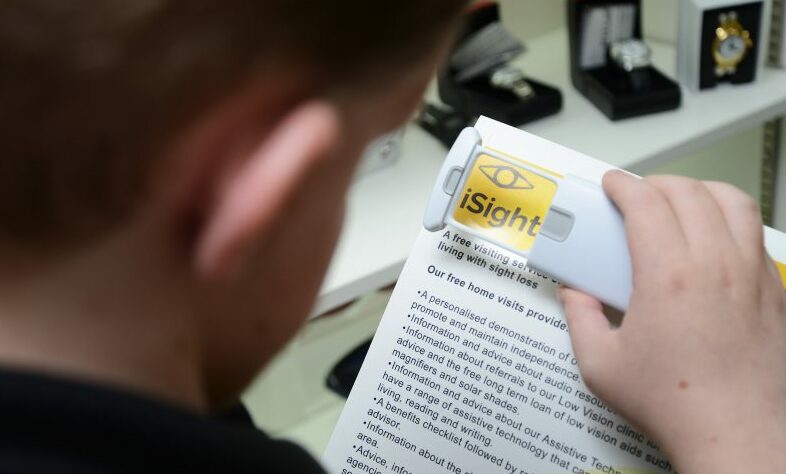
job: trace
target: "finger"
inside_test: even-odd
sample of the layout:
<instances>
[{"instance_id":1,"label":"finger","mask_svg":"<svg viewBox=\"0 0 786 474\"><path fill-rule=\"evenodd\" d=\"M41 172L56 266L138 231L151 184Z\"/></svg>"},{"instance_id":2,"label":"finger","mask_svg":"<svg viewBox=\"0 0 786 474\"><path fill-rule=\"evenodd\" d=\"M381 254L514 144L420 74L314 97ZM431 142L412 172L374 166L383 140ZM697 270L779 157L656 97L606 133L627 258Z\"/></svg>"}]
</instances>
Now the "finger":
<instances>
[{"instance_id":1,"label":"finger","mask_svg":"<svg viewBox=\"0 0 786 474\"><path fill-rule=\"evenodd\" d=\"M603 374L609 370L608 362L615 359L612 353L615 342L616 333L611 327L603 312L601 303L596 299L581 292L566 288L560 288L559 293L565 312L575 356L577 358L582 375L588 385L596 385L603 380Z\"/></svg>"},{"instance_id":2,"label":"finger","mask_svg":"<svg viewBox=\"0 0 786 474\"><path fill-rule=\"evenodd\" d=\"M758 259L763 258L766 254L764 247L764 240L763 225L758 203L748 195L736 187L726 183L709 181L705 185L716 201L725 218L730 233L744 255Z\"/></svg>"},{"instance_id":3,"label":"finger","mask_svg":"<svg viewBox=\"0 0 786 474\"><path fill-rule=\"evenodd\" d=\"M684 261L687 251L687 244L680 224L665 196L659 190L643 180L621 171L616 170L606 173L603 179L604 190L623 215L629 246L635 282L650 274L656 274L665 261Z\"/></svg>"},{"instance_id":4,"label":"finger","mask_svg":"<svg viewBox=\"0 0 786 474\"><path fill-rule=\"evenodd\" d=\"M786 276L778 265L775 260L770 257L765 250L765 265L768 273L778 284L780 288L786 289Z\"/></svg>"},{"instance_id":5,"label":"finger","mask_svg":"<svg viewBox=\"0 0 786 474\"><path fill-rule=\"evenodd\" d=\"M673 210L682 228L689 247L693 254L704 258L717 259L736 250L736 243L731 234L727 220L718 203L705 184L700 181L678 176L655 176L644 179L661 191Z\"/></svg>"}]
</instances>

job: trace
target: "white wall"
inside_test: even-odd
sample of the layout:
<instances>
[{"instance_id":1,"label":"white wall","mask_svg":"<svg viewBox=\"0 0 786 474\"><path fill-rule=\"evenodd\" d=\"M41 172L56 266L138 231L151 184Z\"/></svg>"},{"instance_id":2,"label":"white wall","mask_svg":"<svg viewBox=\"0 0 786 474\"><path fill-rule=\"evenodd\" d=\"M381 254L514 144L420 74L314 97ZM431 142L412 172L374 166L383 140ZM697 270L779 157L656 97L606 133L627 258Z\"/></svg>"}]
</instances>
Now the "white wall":
<instances>
[{"instance_id":1,"label":"white wall","mask_svg":"<svg viewBox=\"0 0 786 474\"><path fill-rule=\"evenodd\" d=\"M566 0L499 0L502 18L504 23L506 18L516 18L515 29L508 23L515 34L524 39L530 38L564 26L566 17Z\"/></svg>"},{"instance_id":2,"label":"white wall","mask_svg":"<svg viewBox=\"0 0 786 474\"><path fill-rule=\"evenodd\" d=\"M644 37L676 44L678 20L678 0L643 0L642 16L644 33Z\"/></svg>"},{"instance_id":3,"label":"white wall","mask_svg":"<svg viewBox=\"0 0 786 474\"><path fill-rule=\"evenodd\" d=\"M566 20L566 0L500 0L499 3L501 8L503 19L515 16L517 19L515 33L524 39L542 34L557 28L564 27ZM676 42L677 32L677 18L678 0L643 0L643 14L642 14L644 33L646 37L669 42Z\"/></svg>"}]
</instances>

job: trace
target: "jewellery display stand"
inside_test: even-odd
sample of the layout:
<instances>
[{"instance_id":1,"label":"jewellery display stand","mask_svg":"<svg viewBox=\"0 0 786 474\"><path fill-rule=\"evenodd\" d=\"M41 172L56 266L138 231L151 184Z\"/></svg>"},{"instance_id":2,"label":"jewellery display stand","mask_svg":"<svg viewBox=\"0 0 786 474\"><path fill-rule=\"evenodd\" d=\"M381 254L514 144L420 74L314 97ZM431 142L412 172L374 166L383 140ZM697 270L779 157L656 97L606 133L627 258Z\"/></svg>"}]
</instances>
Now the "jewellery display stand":
<instances>
[{"instance_id":1,"label":"jewellery display stand","mask_svg":"<svg viewBox=\"0 0 786 474\"><path fill-rule=\"evenodd\" d=\"M448 64L438 74L438 91L441 100L463 114L471 117L484 115L509 124L520 125L557 113L562 108L562 95L559 90L542 82L527 77L526 82L531 88L532 95L524 99L511 89L501 88L492 84L491 74L482 74L468 81L459 80L459 70ZM498 4L488 3L471 11L466 19L466 25L457 43L461 45L462 41L486 26L500 21Z\"/></svg>"},{"instance_id":2,"label":"jewellery display stand","mask_svg":"<svg viewBox=\"0 0 786 474\"><path fill-rule=\"evenodd\" d=\"M562 103L561 93L557 89L529 78L528 81L534 92L534 96L526 101L519 99L513 92L504 90L491 86L486 78L479 78L463 84L457 82L448 71L444 71L440 73L438 85L440 98L443 102L470 116L477 116L484 115L506 123L521 125L555 114L561 109Z\"/></svg>"},{"instance_id":3,"label":"jewellery display stand","mask_svg":"<svg viewBox=\"0 0 786 474\"><path fill-rule=\"evenodd\" d=\"M651 65L642 65L632 72L619 66L610 56L608 50L611 44L624 40L641 40L641 0L568 0L568 27L572 83L582 94L608 117L613 120L628 118L678 108L681 102L681 92L678 84Z\"/></svg>"},{"instance_id":4,"label":"jewellery display stand","mask_svg":"<svg viewBox=\"0 0 786 474\"><path fill-rule=\"evenodd\" d=\"M680 17L678 39L677 73L681 82L695 91L711 88L723 82L735 84L748 83L754 81L764 61L768 39L770 8L770 0L762 0L743 2L732 0L681 0L680 5Z\"/></svg>"}]
</instances>

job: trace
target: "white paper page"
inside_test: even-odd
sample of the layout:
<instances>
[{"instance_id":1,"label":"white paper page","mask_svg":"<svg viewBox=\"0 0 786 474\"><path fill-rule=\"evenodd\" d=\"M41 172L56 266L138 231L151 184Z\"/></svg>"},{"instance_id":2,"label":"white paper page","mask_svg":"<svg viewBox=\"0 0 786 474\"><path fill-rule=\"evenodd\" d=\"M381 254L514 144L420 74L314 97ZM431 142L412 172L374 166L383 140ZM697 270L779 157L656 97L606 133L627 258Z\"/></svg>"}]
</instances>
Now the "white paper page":
<instances>
[{"instance_id":1,"label":"white paper page","mask_svg":"<svg viewBox=\"0 0 786 474\"><path fill-rule=\"evenodd\" d=\"M631 472L629 468L643 468L653 472L670 472L670 463L644 437L592 395L581 382L561 309L555 298L555 284L549 277L527 270L523 259L449 228L436 234L422 231L402 273L362 369L324 455L325 466L334 473L488 473ZM485 144L562 173L569 170L583 178L597 180L609 166L485 118L477 124Z\"/></svg>"},{"instance_id":2,"label":"white paper page","mask_svg":"<svg viewBox=\"0 0 786 474\"><path fill-rule=\"evenodd\" d=\"M393 293L364 364L322 459L330 473L475 473L614 473L673 472L673 467L651 442L593 396L581 381L561 308L555 297L555 281L525 268L523 259L449 228L435 234L422 230ZM476 125L485 145L552 170L598 182L609 166L586 156L483 117ZM786 236L767 228L767 244L772 256L781 261L786 260Z\"/></svg>"}]
</instances>

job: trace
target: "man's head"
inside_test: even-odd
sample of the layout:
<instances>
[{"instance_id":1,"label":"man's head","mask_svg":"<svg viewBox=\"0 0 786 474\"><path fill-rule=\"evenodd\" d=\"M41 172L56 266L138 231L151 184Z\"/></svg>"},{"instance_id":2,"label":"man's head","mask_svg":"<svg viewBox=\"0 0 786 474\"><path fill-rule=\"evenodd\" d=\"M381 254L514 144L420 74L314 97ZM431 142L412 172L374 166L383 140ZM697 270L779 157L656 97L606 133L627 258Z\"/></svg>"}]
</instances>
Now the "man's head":
<instances>
[{"instance_id":1,"label":"man's head","mask_svg":"<svg viewBox=\"0 0 786 474\"><path fill-rule=\"evenodd\" d=\"M0 236L34 245L79 238L111 225L135 205L153 161L160 161L163 147L214 106L242 87L277 87L278 108L287 108L308 96L317 97L341 90L394 83L391 74L406 74L405 69L388 68L415 60L438 41L447 21L454 16L460 1L398 2L385 8L371 2L352 0L342 2L247 0L226 1L212 0L76 0L63 3L43 0L12 0L3 4L0 19L0 124L4 132L0 137L4 158L0 162ZM375 76L376 69L387 74Z\"/></svg>"},{"instance_id":2,"label":"man's head","mask_svg":"<svg viewBox=\"0 0 786 474\"><path fill-rule=\"evenodd\" d=\"M90 299L90 308L105 312L103 323L111 334L114 318L122 318L122 297L138 298L139 308L162 307L162 315L136 314L138 320L176 318L177 308L186 308L193 332L172 343L193 346L201 363L199 378L210 404L219 404L235 394L293 333L312 305L339 230L344 196L358 156L370 139L401 124L413 109L446 43L447 32L465 2L458 0L402 0L386 6L361 0L330 2L315 0L76 0L64 3L39 0L11 0L0 5L0 149L0 257L14 264L15 276L0 276L0 283L15 280L28 288L52 288L55 280L71 290L60 295L66 304ZM0 299L23 298L0 290Z\"/></svg>"}]
</instances>

